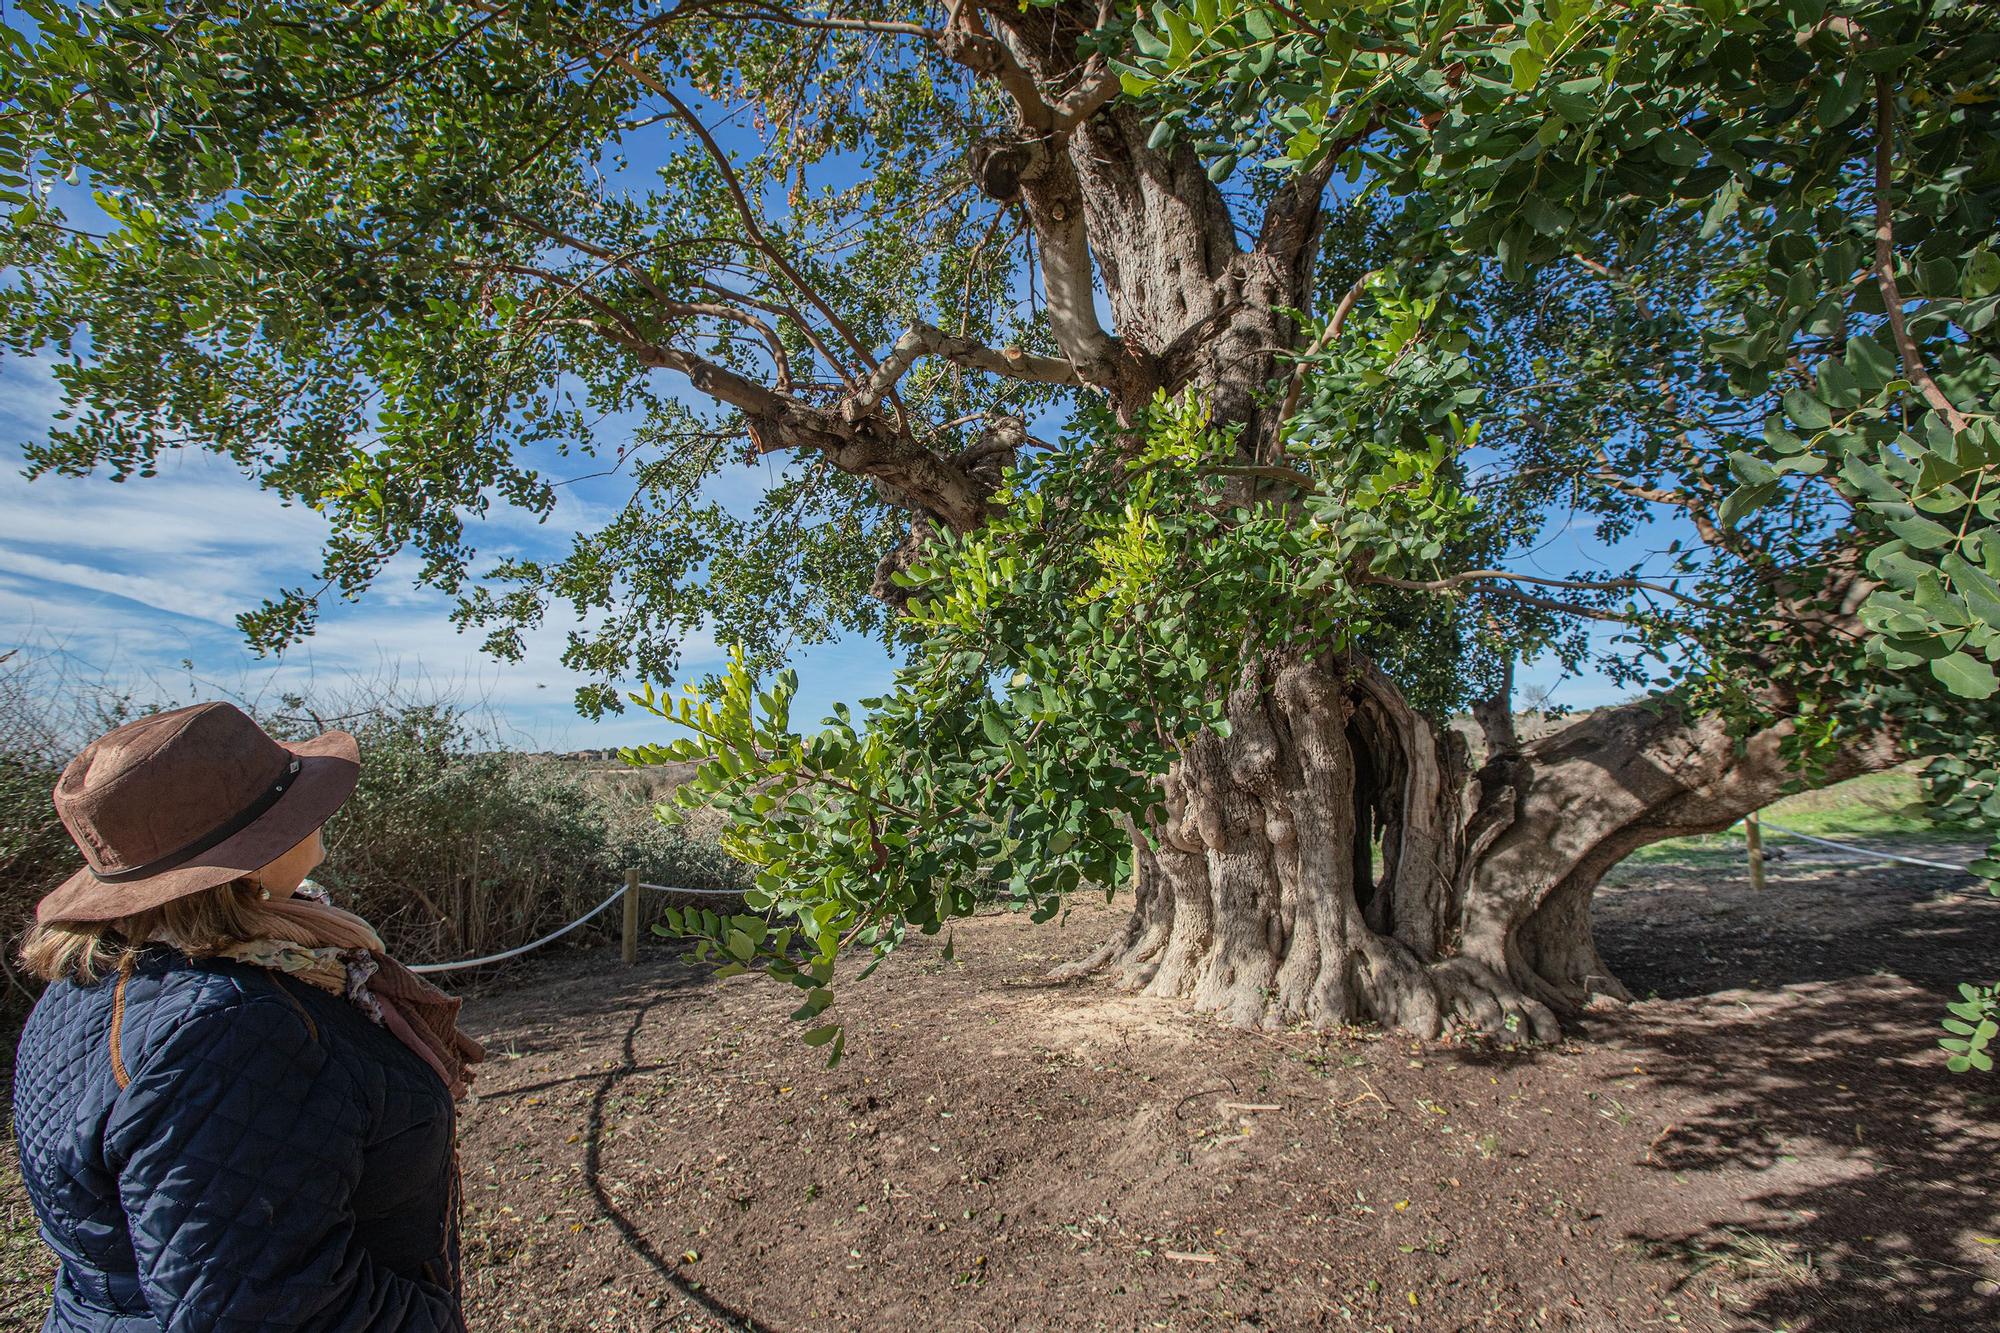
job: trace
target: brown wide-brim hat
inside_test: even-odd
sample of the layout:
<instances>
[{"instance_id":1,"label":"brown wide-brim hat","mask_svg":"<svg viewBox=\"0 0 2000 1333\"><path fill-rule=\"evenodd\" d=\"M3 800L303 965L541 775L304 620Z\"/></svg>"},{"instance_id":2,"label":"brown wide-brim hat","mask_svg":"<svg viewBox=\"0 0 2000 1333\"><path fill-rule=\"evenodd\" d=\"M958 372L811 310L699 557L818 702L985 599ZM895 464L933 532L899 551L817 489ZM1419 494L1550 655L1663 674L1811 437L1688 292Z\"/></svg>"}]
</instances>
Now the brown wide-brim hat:
<instances>
[{"instance_id":1,"label":"brown wide-brim hat","mask_svg":"<svg viewBox=\"0 0 2000 1333\"><path fill-rule=\"evenodd\" d=\"M156 714L122 726L91 743L65 769L54 792L54 805L87 865L37 903L38 922L97 922L125 917L253 873L278 859L321 827L353 792L359 775L359 747L353 735L335 729L302 743L279 743L232 704L210 703Z\"/></svg>"}]
</instances>

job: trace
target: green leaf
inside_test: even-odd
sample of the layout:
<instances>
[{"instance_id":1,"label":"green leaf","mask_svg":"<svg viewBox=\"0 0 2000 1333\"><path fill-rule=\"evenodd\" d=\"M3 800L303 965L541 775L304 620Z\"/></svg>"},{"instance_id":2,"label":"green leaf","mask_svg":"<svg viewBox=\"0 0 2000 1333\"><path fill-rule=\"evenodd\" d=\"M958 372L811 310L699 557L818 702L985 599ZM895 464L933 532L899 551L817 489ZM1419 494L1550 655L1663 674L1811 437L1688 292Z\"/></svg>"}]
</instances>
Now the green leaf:
<instances>
[{"instance_id":1,"label":"green leaf","mask_svg":"<svg viewBox=\"0 0 2000 1333\"><path fill-rule=\"evenodd\" d=\"M1691 166L1700 161L1704 151L1700 140L1684 130L1672 129L1661 134L1653 142L1653 153L1662 161L1674 166Z\"/></svg>"},{"instance_id":2,"label":"green leaf","mask_svg":"<svg viewBox=\"0 0 2000 1333\"><path fill-rule=\"evenodd\" d=\"M1733 527L1745 517L1766 505L1775 496L1778 486L1774 481L1765 483L1741 486L1725 498L1718 515L1723 524Z\"/></svg>"},{"instance_id":3,"label":"green leaf","mask_svg":"<svg viewBox=\"0 0 2000 1333\"><path fill-rule=\"evenodd\" d=\"M1808 432L1824 431L1832 425L1832 414L1820 400L1802 389L1792 389L1785 394L1784 403L1791 420Z\"/></svg>"},{"instance_id":4,"label":"green leaf","mask_svg":"<svg viewBox=\"0 0 2000 1333\"><path fill-rule=\"evenodd\" d=\"M1964 698L1981 700L1991 697L2000 686L2000 680L1990 665L1963 652L1954 652L1930 662L1931 673L1954 694Z\"/></svg>"},{"instance_id":5,"label":"green leaf","mask_svg":"<svg viewBox=\"0 0 2000 1333\"><path fill-rule=\"evenodd\" d=\"M1767 485L1777 482L1780 474L1765 460L1741 451L1733 451L1728 459L1731 472L1746 485Z\"/></svg>"},{"instance_id":6,"label":"green leaf","mask_svg":"<svg viewBox=\"0 0 2000 1333\"><path fill-rule=\"evenodd\" d=\"M1920 550L1936 550L1952 545L1956 539L1954 532L1931 519L1912 512L1909 516L1884 519L1886 526L1911 547Z\"/></svg>"},{"instance_id":7,"label":"green leaf","mask_svg":"<svg viewBox=\"0 0 2000 1333\"><path fill-rule=\"evenodd\" d=\"M1544 67L1544 60L1542 56L1524 45L1516 48L1509 57L1513 88L1518 91L1528 91L1534 88L1540 80Z\"/></svg>"}]
</instances>

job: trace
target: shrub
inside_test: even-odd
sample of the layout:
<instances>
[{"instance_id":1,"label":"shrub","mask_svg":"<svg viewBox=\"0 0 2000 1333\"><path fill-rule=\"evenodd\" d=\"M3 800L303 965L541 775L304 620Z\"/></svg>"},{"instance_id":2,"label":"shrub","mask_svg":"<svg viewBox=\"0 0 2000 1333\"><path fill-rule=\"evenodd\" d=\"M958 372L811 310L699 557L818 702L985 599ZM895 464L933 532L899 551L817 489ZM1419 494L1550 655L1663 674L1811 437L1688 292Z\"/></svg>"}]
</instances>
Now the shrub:
<instances>
[{"instance_id":1,"label":"shrub","mask_svg":"<svg viewBox=\"0 0 2000 1333\"><path fill-rule=\"evenodd\" d=\"M409 700L379 688L353 706L325 707L295 696L253 711L274 735L295 740L338 725L357 734L364 760L358 790L326 828L328 859L316 876L340 902L372 920L392 952L410 962L444 961L502 951L545 934L605 900L631 866L647 881L699 888L738 888L746 881L711 833L659 821L653 804L676 774L595 771L570 759L501 751L451 702ZM0 920L8 971L1 980L0 1035L11 1033L35 995L33 985L11 961L36 900L81 863L51 803L51 791L66 759L97 733L148 710L124 695L9 654L0 657ZM579 936L616 931L618 917L609 912ZM661 906L648 894L641 921L656 920Z\"/></svg>"},{"instance_id":2,"label":"shrub","mask_svg":"<svg viewBox=\"0 0 2000 1333\"><path fill-rule=\"evenodd\" d=\"M716 843L661 824L650 808L571 760L477 748L478 737L452 708L426 703L371 714L351 724L365 759L358 790L327 829L328 860L317 877L343 902L371 919L397 954L413 961L477 956L522 944L582 914L608 896L628 866L638 868L643 880L695 887L738 887L737 868Z\"/></svg>"}]
</instances>

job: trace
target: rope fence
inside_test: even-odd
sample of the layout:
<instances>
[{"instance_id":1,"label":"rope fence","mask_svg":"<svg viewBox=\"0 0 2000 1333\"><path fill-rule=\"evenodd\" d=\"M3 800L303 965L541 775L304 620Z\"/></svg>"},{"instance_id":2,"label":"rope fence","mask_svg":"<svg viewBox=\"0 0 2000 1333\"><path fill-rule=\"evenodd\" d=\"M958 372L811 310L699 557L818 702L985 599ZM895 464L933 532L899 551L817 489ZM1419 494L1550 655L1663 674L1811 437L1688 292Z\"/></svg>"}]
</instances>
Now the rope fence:
<instances>
[{"instance_id":1,"label":"rope fence","mask_svg":"<svg viewBox=\"0 0 2000 1333\"><path fill-rule=\"evenodd\" d=\"M739 897L743 890L694 888L639 881L636 871L628 871L626 883L583 916L531 942L509 950L472 959L412 966L410 970L417 973L443 973L490 965L527 954L573 932L622 899L627 903L622 938L624 960L629 964L636 961L637 929L636 889L679 895ZM1865 860L1895 862L1955 873L1970 873L1968 867L1851 845L1804 833L1780 825L1764 823L1760 827L1782 835L1861 857ZM1753 868L1753 881L1762 887L1763 858L1759 821L1753 814L1740 826L1746 837Z\"/></svg>"},{"instance_id":2,"label":"rope fence","mask_svg":"<svg viewBox=\"0 0 2000 1333\"><path fill-rule=\"evenodd\" d=\"M1969 867L1850 844L1801 832L1784 826L1760 821L1757 813L1751 813L1736 827L1745 837L1752 887L1759 890L1763 889L1765 852L1761 834L1764 829L1822 847L1851 854L1865 863L1892 862L1959 874L1972 874Z\"/></svg>"},{"instance_id":3,"label":"rope fence","mask_svg":"<svg viewBox=\"0 0 2000 1333\"><path fill-rule=\"evenodd\" d=\"M1895 853L1855 846L1808 834L1767 822L1764 827L1781 834L1832 849L1856 854L1870 861L1891 861L1956 873L1971 873L1969 867L1902 855Z\"/></svg>"},{"instance_id":4,"label":"rope fence","mask_svg":"<svg viewBox=\"0 0 2000 1333\"><path fill-rule=\"evenodd\" d=\"M485 966L515 958L540 948L573 932L622 899L627 903L622 938L624 961L629 964L636 961L637 903L633 890L641 888L671 894L741 897L742 889L704 889L656 884L637 880L637 871L628 871L625 883L604 900L580 917L537 939L512 949L476 958L451 962L414 965L409 970L418 974L450 972Z\"/></svg>"}]
</instances>

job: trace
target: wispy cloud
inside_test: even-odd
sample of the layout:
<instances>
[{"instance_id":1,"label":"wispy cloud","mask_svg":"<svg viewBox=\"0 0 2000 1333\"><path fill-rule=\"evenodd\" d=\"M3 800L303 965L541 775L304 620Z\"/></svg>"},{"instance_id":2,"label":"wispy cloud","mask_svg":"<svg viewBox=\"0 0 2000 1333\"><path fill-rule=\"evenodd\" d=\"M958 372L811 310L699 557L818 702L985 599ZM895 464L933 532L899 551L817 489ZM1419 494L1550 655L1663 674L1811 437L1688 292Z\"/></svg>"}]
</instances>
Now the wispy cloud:
<instances>
[{"instance_id":1,"label":"wispy cloud","mask_svg":"<svg viewBox=\"0 0 2000 1333\"><path fill-rule=\"evenodd\" d=\"M33 644L115 687L161 699L223 694L267 700L285 692L338 692L393 682L408 695L452 698L493 718L508 742L532 748L598 747L659 735L662 723L634 715L595 725L575 716L573 691L588 680L560 663L574 620L557 611L527 635L521 662L497 662L449 623L449 599L417 584L418 557L399 555L360 603L328 602L314 637L277 659L250 654L234 620L282 587L312 583L329 526L323 517L262 489L229 459L190 449L161 460L157 475L116 485L103 476L23 478L17 443L41 436L61 401L45 365L15 361L0 366L0 452L0 646ZM548 522L498 504L467 533L483 561L509 555L558 558L578 531L592 531L613 516L630 482L619 477L563 489ZM861 645L823 649L829 669L816 673L803 662L808 684L800 715L818 716L825 702L879 692L889 667L881 650ZM781 474L775 467L730 468L710 483L714 498L745 514ZM682 662L691 671L714 666L724 655L711 635L697 632L682 645Z\"/></svg>"},{"instance_id":2,"label":"wispy cloud","mask_svg":"<svg viewBox=\"0 0 2000 1333\"><path fill-rule=\"evenodd\" d=\"M18 578L64 587L75 592L105 594L135 602L167 615L194 619L229 628L242 604L202 584L205 580L170 574L154 575L127 573L0 547L0 570Z\"/></svg>"}]
</instances>

